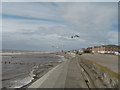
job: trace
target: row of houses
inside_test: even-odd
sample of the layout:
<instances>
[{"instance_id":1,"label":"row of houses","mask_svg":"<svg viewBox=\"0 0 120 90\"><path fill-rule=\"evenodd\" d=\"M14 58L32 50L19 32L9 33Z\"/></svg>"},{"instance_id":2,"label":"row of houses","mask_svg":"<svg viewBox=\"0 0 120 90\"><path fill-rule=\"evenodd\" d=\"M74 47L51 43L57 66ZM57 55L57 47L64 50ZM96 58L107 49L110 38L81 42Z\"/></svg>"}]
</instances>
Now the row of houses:
<instances>
[{"instance_id":1,"label":"row of houses","mask_svg":"<svg viewBox=\"0 0 120 90\"><path fill-rule=\"evenodd\" d=\"M119 53L120 51L120 46L114 45L104 45L100 46L97 46L85 48L80 49L79 52L86 52L84 51L95 53L108 54L112 54Z\"/></svg>"}]
</instances>

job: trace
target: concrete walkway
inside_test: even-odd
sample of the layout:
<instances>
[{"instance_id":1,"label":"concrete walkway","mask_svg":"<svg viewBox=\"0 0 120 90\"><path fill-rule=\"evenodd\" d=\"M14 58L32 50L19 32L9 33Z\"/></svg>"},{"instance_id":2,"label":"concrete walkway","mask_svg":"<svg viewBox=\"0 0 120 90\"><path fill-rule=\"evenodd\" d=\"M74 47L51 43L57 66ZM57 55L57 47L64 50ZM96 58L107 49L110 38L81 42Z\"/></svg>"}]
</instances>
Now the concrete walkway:
<instances>
[{"instance_id":1,"label":"concrete walkway","mask_svg":"<svg viewBox=\"0 0 120 90\"><path fill-rule=\"evenodd\" d=\"M34 83L30 86L27 88L88 88L88 87L85 82L85 81L82 76L81 72L82 72L79 66L79 64L77 60L76 59L72 59L70 60L69 60L57 66L50 71L41 78Z\"/></svg>"},{"instance_id":2,"label":"concrete walkway","mask_svg":"<svg viewBox=\"0 0 120 90\"><path fill-rule=\"evenodd\" d=\"M86 59L79 56L75 56L73 55L68 58L70 59L66 61L55 67L47 73L42 77L35 82L30 86L28 88L59 88L89 88L87 89L94 88L103 88L118 87L118 80L117 78L112 76L105 71L98 67L97 67L91 63L85 60ZM106 64L105 62L101 65L105 65L108 66L113 64L108 61L106 61ZM85 57L90 58L91 56L91 58L95 55L92 56L88 55L82 55ZM98 63L99 63L100 63L99 59L95 59L91 59L93 60ZM103 59L103 61L107 59L103 57L105 56L100 56L99 57ZM110 60L113 62L115 62L112 59ZM98 56L95 57L97 58L98 57ZM98 60L98 62L96 61ZM110 67L112 67L111 65ZM101 61L102 63L102 60ZM107 65L108 64L110 65Z\"/></svg>"}]
</instances>

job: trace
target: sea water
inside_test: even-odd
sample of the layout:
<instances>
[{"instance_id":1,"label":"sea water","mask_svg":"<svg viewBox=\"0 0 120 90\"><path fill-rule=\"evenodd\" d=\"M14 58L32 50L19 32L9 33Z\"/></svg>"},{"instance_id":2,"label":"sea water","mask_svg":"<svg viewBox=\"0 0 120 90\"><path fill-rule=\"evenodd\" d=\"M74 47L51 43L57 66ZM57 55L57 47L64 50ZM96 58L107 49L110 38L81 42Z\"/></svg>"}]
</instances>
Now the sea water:
<instances>
[{"instance_id":1,"label":"sea water","mask_svg":"<svg viewBox=\"0 0 120 90\"><path fill-rule=\"evenodd\" d=\"M47 53L30 53L26 52L28 53L14 54L16 53L12 54L12 53L2 55L2 63L1 61L2 65L2 87L9 88L19 88L23 86L24 86L32 81L36 75L37 74L39 74L48 68L48 66L45 66L51 64L53 62L61 62L63 61L63 57L59 56L55 54Z\"/></svg>"}]
</instances>

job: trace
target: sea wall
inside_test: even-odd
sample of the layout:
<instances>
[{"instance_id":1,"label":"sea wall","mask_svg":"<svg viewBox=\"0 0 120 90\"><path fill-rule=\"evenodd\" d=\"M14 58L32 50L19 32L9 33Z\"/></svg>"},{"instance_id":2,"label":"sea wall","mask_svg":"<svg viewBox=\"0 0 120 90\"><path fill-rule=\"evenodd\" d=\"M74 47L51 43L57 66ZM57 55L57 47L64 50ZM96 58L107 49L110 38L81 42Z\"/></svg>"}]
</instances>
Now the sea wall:
<instances>
[{"instance_id":1,"label":"sea wall","mask_svg":"<svg viewBox=\"0 0 120 90\"><path fill-rule=\"evenodd\" d=\"M120 76L116 73L100 65L96 63L81 56L77 56L81 65L84 67L90 76L94 81L94 85L95 83L96 87L100 87L101 84L106 87L109 88L118 88L119 86L119 84Z\"/></svg>"},{"instance_id":2,"label":"sea wall","mask_svg":"<svg viewBox=\"0 0 120 90\"><path fill-rule=\"evenodd\" d=\"M85 70L82 71L86 72L87 75L85 76L88 76L88 82L92 84L94 86L91 88L115 88L115 90L120 88L119 82L120 80L120 75L119 75L116 73L110 70L103 66L98 64L95 62L93 62L93 61L79 55L74 56L76 57L72 57L68 54L70 53L59 53L59 54L64 56L65 58L70 59L74 59L72 60L77 59L78 61L80 66Z\"/></svg>"}]
</instances>

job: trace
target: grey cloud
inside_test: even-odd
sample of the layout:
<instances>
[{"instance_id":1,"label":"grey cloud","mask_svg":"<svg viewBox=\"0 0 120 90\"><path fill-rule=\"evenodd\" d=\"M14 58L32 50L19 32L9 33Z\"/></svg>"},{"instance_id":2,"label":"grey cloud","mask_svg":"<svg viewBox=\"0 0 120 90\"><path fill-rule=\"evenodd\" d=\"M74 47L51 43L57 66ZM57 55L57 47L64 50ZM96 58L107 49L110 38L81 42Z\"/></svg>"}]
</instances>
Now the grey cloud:
<instances>
[{"instance_id":1,"label":"grey cloud","mask_svg":"<svg viewBox=\"0 0 120 90\"><path fill-rule=\"evenodd\" d=\"M25 44L27 44L23 46L27 47L27 45L34 48L39 49L43 49L43 47L47 50L52 50L51 47L53 45L57 47L57 46L64 45L64 49L68 49L66 50L72 49L76 49L80 48L94 45L98 45L107 43L108 44L110 43L115 44L118 42L117 39L118 36L117 35L118 32L111 26L114 24L118 24L117 21L118 14L117 7L117 3L55 3L53 4L58 6L54 7L51 7L51 5L46 5L46 8L43 4L42 6L39 4L42 9L36 9L35 14L37 14L32 16L35 17L48 17L52 19L53 17L59 20L61 20L65 22L65 26L63 22L58 24L52 23L51 24L47 23L39 22L32 25L32 23L21 23L27 21L14 21L13 24L11 24L7 23L8 26L12 26L15 25L17 30L12 32L4 32L4 40L3 44L6 45L8 41L9 42L12 41L13 45L12 43L11 47L15 45L16 47L21 45L15 43L18 42L18 41ZM31 8L31 11L24 12L27 10L23 10L19 12L15 11L17 10L17 7L14 11L14 9L11 9L14 14L18 14L22 12L25 14L29 14L33 13ZM72 39L69 37L76 34L80 36L79 38ZM6 9L6 13L8 10L10 14L10 9ZM30 8L28 7L33 5L27 5L27 8ZM24 5L24 2L22 6L26 6ZM47 14L48 15L43 15L43 14ZM44 12L41 14L39 13ZM34 10L36 7L34 8L33 6ZM60 12L59 13L59 14L56 13ZM6 47L8 46L9 48L8 44ZM13 6L16 7L18 6ZM52 9L55 8L57 9ZM11 23L12 19L10 22Z\"/></svg>"}]
</instances>

